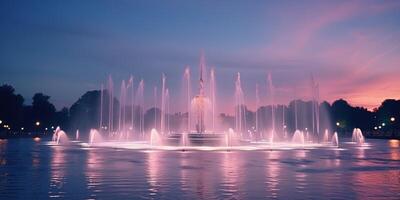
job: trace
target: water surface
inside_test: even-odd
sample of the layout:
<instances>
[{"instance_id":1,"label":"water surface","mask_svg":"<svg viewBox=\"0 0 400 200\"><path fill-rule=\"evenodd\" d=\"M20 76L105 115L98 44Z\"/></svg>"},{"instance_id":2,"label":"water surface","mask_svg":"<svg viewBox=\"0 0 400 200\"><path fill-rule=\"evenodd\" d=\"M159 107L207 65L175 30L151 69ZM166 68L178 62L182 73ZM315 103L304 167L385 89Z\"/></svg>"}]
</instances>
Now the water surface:
<instances>
[{"instance_id":1,"label":"water surface","mask_svg":"<svg viewBox=\"0 0 400 200\"><path fill-rule=\"evenodd\" d=\"M329 148L313 149L280 150L232 151L184 151L136 150L109 148L88 148L78 144L59 146L49 145L47 141L36 142L32 139L11 139L0 141L0 199L55 199L59 198L78 199L400 199L400 142L396 140L367 140L369 147L356 147L355 145L342 143L340 149Z\"/></svg>"}]
</instances>

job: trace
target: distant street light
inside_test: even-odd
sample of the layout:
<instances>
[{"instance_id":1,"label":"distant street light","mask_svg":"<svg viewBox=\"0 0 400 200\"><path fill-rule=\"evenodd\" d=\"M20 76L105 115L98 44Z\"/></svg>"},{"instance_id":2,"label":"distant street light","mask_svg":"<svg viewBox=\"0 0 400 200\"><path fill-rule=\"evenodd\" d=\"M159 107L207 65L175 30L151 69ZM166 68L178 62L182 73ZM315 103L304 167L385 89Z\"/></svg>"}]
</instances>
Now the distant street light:
<instances>
[{"instance_id":1,"label":"distant street light","mask_svg":"<svg viewBox=\"0 0 400 200\"><path fill-rule=\"evenodd\" d=\"M34 124L36 124L36 126L40 126L40 122L38 121Z\"/></svg>"},{"instance_id":2,"label":"distant street light","mask_svg":"<svg viewBox=\"0 0 400 200\"><path fill-rule=\"evenodd\" d=\"M0 124L2 124L2 120L0 120Z\"/></svg>"},{"instance_id":3,"label":"distant street light","mask_svg":"<svg viewBox=\"0 0 400 200\"><path fill-rule=\"evenodd\" d=\"M375 126L374 129L377 130L379 128Z\"/></svg>"},{"instance_id":4,"label":"distant street light","mask_svg":"<svg viewBox=\"0 0 400 200\"><path fill-rule=\"evenodd\" d=\"M390 120L392 122L396 121L395 120L395 117L391 117ZM1 125L1 121L0 123Z\"/></svg>"},{"instance_id":5,"label":"distant street light","mask_svg":"<svg viewBox=\"0 0 400 200\"><path fill-rule=\"evenodd\" d=\"M338 122L336 122L336 126L340 126L340 123Z\"/></svg>"},{"instance_id":6,"label":"distant street light","mask_svg":"<svg viewBox=\"0 0 400 200\"><path fill-rule=\"evenodd\" d=\"M383 128L381 127L383 126L378 126L379 129Z\"/></svg>"},{"instance_id":7,"label":"distant street light","mask_svg":"<svg viewBox=\"0 0 400 200\"><path fill-rule=\"evenodd\" d=\"M24 127L21 127L22 132L24 129Z\"/></svg>"},{"instance_id":8,"label":"distant street light","mask_svg":"<svg viewBox=\"0 0 400 200\"><path fill-rule=\"evenodd\" d=\"M382 126L385 126L387 124L383 123L382 122Z\"/></svg>"}]
</instances>

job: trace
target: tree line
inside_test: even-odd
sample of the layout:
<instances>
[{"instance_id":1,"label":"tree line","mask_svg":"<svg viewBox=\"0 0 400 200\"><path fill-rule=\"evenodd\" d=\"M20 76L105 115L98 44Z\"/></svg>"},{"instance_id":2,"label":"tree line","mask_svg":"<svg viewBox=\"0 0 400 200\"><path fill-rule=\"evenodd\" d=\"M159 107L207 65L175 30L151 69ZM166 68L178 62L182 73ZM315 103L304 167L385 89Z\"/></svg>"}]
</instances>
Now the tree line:
<instances>
[{"instance_id":1,"label":"tree line","mask_svg":"<svg viewBox=\"0 0 400 200\"><path fill-rule=\"evenodd\" d=\"M0 87L0 132L4 133L23 132L51 132L57 125L68 131L74 131L78 129L83 131L93 128L102 128L110 123L108 106L103 106L102 111L100 108L100 99L101 93L97 90L87 92L82 96L69 108L65 107L58 111L51 102L50 96L40 93L33 94L31 105L26 105L24 99L20 94L16 94L15 90L12 86L5 84ZM371 111L364 108L351 105L343 99L335 100L332 104L325 101L318 104L321 114L320 119L325 126L338 131L349 132L356 127L368 132L394 132L400 129L400 100L390 99L384 100L379 107ZM290 129L294 129L294 112L295 106L303 115L296 116L296 120L304 120L304 114L310 116L311 101L294 100L287 105L278 105L274 108L276 113L282 113L281 118L281 123L291 124ZM271 106L261 106L256 112L245 109L248 123L254 126L255 116L261 121L267 121L271 116L265 115L265 113L270 113ZM157 108L151 108L146 111L142 110L144 113L145 129L147 130L154 126L154 123L160 115L160 110ZM182 119L187 118L188 113L176 113L172 114L167 114L172 127L176 129L182 128ZM233 117L225 114L219 114L220 122L232 127ZM113 116L118 116L118 110L119 104L118 100L114 98L114 107ZM109 97L106 91L104 91L103 98L103 105L109 105ZM130 121L134 119L136 124L139 117L129 114L126 119ZM312 123L300 123L300 128L310 127ZM136 107L129 107L127 110L137 111L144 108ZM118 122L113 117L113 123L117 128ZM100 112L103 112L102 119L100 119ZM104 121L100 124L100 120Z\"/></svg>"}]
</instances>

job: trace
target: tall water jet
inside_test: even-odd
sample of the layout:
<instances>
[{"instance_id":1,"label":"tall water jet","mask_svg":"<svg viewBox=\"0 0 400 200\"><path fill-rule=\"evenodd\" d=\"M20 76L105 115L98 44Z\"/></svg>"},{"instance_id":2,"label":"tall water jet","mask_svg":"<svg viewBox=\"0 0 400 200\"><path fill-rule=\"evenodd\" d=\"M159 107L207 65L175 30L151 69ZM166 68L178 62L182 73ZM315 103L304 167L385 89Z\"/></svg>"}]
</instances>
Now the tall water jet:
<instances>
[{"instance_id":1,"label":"tall water jet","mask_svg":"<svg viewBox=\"0 0 400 200\"><path fill-rule=\"evenodd\" d=\"M159 134L157 130L153 128L151 131L150 136L150 145L153 146L161 145L161 139Z\"/></svg>"},{"instance_id":2,"label":"tall water jet","mask_svg":"<svg viewBox=\"0 0 400 200\"><path fill-rule=\"evenodd\" d=\"M245 109L244 96L242 88L241 83L240 73L237 73L237 76L235 86L235 126L236 132L238 132L241 136L243 139L243 132L246 128L246 123L245 125L246 120L245 115L246 117L245 111L246 113Z\"/></svg>"},{"instance_id":3,"label":"tall water jet","mask_svg":"<svg viewBox=\"0 0 400 200\"><path fill-rule=\"evenodd\" d=\"M272 132L270 133L274 134L275 130L275 113L274 96L274 86L273 86L271 73L268 73L267 78L268 86L270 95L271 111L271 116L272 128Z\"/></svg>"},{"instance_id":4,"label":"tall water jet","mask_svg":"<svg viewBox=\"0 0 400 200\"><path fill-rule=\"evenodd\" d=\"M170 133L170 115L169 117L170 109L170 100L169 89L167 88L165 93L165 97L166 111L164 114L165 115L166 127L165 126L166 130L166 133Z\"/></svg>"},{"instance_id":5,"label":"tall water jet","mask_svg":"<svg viewBox=\"0 0 400 200\"><path fill-rule=\"evenodd\" d=\"M334 133L331 140L332 145L336 147L339 147L339 141L337 132L334 132Z\"/></svg>"},{"instance_id":6,"label":"tall water jet","mask_svg":"<svg viewBox=\"0 0 400 200\"><path fill-rule=\"evenodd\" d=\"M187 132L190 132L191 122L191 116L190 112L191 108L191 88L190 79L191 81L190 74L190 68L187 66L185 69L184 77L186 82L186 89L187 111Z\"/></svg>"},{"instance_id":7,"label":"tall water jet","mask_svg":"<svg viewBox=\"0 0 400 200\"><path fill-rule=\"evenodd\" d=\"M320 122L319 117L319 85L316 83L315 83L313 75L311 73L311 84L312 102L312 133L315 134L315 133L317 134L317 138L319 138L319 120Z\"/></svg>"},{"instance_id":8,"label":"tall water jet","mask_svg":"<svg viewBox=\"0 0 400 200\"><path fill-rule=\"evenodd\" d=\"M362 133L361 129L357 128L356 127L353 131L352 138L352 142L354 142L358 144L359 145L363 145L365 143L365 139Z\"/></svg>"},{"instance_id":9,"label":"tall water jet","mask_svg":"<svg viewBox=\"0 0 400 200\"><path fill-rule=\"evenodd\" d=\"M122 139L123 135L125 132L125 111L126 105L125 107L126 97L126 87L125 80L122 80L121 84L120 95L119 113L118 124L118 129L119 139Z\"/></svg>"},{"instance_id":10,"label":"tall water jet","mask_svg":"<svg viewBox=\"0 0 400 200\"><path fill-rule=\"evenodd\" d=\"M154 126L156 130L157 128L157 124L158 126L157 121L157 103L158 105L157 99L158 101L157 96L157 87L155 86L153 91L154 103Z\"/></svg>"},{"instance_id":11,"label":"tall water jet","mask_svg":"<svg viewBox=\"0 0 400 200\"><path fill-rule=\"evenodd\" d=\"M138 87L136 91L135 99L138 105L139 126L138 131L142 138L144 139L144 83L143 78L139 83Z\"/></svg>"},{"instance_id":12,"label":"tall water jet","mask_svg":"<svg viewBox=\"0 0 400 200\"><path fill-rule=\"evenodd\" d=\"M131 74L129 81L128 80L127 93L128 95L128 89L131 88L131 103L130 101L131 109L131 123L129 129L131 131L127 131L127 139L131 138L130 137L131 132L133 132L134 128L134 98L135 100L134 95L134 89L133 80L133 76ZM129 98L127 97L126 97L127 99Z\"/></svg>"},{"instance_id":13,"label":"tall water jet","mask_svg":"<svg viewBox=\"0 0 400 200\"><path fill-rule=\"evenodd\" d=\"M212 68L210 74L210 91L211 101L212 119L212 131L215 132L215 123L216 115L215 117L216 111L216 88L215 75L214 68Z\"/></svg>"},{"instance_id":14,"label":"tall water jet","mask_svg":"<svg viewBox=\"0 0 400 200\"><path fill-rule=\"evenodd\" d=\"M259 113L258 109L260 104L259 89L259 87L257 83L256 86L256 97L255 114L255 132L258 134L260 134L259 127ZM260 138L263 138L261 137L263 136L259 135Z\"/></svg>"},{"instance_id":15,"label":"tall water jet","mask_svg":"<svg viewBox=\"0 0 400 200\"><path fill-rule=\"evenodd\" d=\"M161 103L161 108L160 125L160 130L162 135L166 133L165 130L165 118L166 100L166 77L164 73L162 75L162 80Z\"/></svg>"},{"instance_id":16,"label":"tall water jet","mask_svg":"<svg viewBox=\"0 0 400 200\"><path fill-rule=\"evenodd\" d=\"M294 89L294 93L293 91L294 97L294 110L295 126L295 130L298 130L298 112L297 105L297 101L296 97L297 99L296 93L297 91L295 87Z\"/></svg>"},{"instance_id":17,"label":"tall water jet","mask_svg":"<svg viewBox=\"0 0 400 200\"><path fill-rule=\"evenodd\" d=\"M103 95L104 91L103 84L101 84L100 97L100 116L99 125L99 129L101 130L103 126Z\"/></svg>"},{"instance_id":18,"label":"tall water jet","mask_svg":"<svg viewBox=\"0 0 400 200\"><path fill-rule=\"evenodd\" d=\"M113 108L114 104L113 99L113 81L111 77L112 76L109 76L108 85L109 104L109 107L108 112L109 110L108 117L108 125L109 135L111 136L113 132L113 119L114 115Z\"/></svg>"}]
</instances>

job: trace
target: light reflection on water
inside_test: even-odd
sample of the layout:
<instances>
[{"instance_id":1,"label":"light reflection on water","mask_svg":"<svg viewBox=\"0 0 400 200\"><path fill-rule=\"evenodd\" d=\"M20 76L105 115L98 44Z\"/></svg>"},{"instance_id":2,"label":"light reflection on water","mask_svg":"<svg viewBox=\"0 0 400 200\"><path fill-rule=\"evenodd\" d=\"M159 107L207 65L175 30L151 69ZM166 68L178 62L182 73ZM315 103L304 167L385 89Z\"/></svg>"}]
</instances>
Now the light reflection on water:
<instances>
[{"instance_id":1,"label":"light reflection on water","mask_svg":"<svg viewBox=\"0 0 400 200\"><path fill-rule=\"evenodd\" d=\"M48 146L45 141L35 142L30 139L0 140L0 199L46 199L50 198L85 199L247 199L372 199L400 199L400 143L396 140L368 140L370 146L358 148L348 144L341 145L342 150L334 149L258 150L252 151L198 151L126 150L107 148L84 148L80 145L74 144L67 146Z\"/></svg>"}]
</instances>

